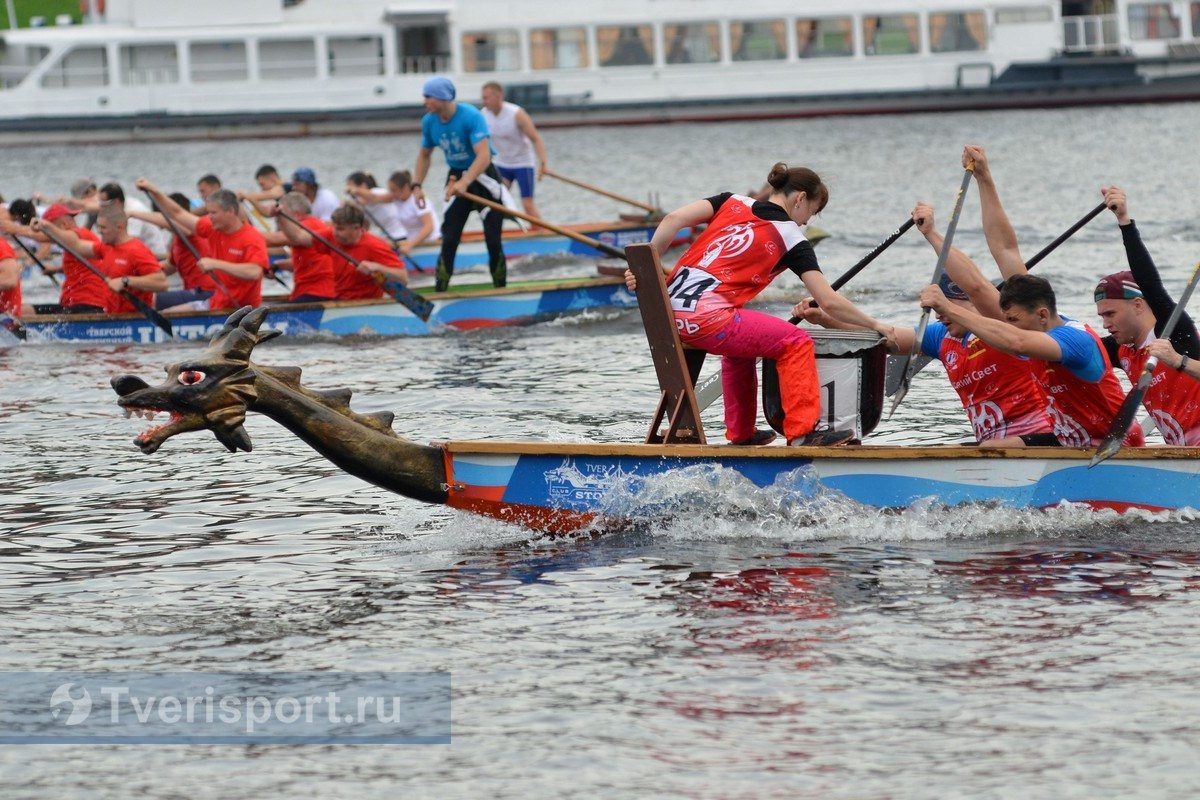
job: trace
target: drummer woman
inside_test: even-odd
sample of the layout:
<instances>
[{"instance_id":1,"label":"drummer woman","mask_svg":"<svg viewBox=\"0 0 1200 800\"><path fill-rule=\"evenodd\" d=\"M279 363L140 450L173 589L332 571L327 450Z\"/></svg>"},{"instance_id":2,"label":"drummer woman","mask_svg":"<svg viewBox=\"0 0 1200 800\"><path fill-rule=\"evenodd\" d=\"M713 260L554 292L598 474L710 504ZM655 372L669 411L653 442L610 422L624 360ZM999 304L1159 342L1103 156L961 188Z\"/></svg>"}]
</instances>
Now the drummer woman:
<instances>
[{"instance_id":1,"label":"drummer woman","mask_svg":"<svg viewBox=\"0 0 1200 800\"><path fill-rule=\"evenodd\" d=\"M708 222L707 228L681 257L667 279L669 295L682 342L722 357L722 380L727 438L736 445L768 445L775 437L772 431L756 430L757 358L772 358L777 362L785 432L789 445L839 445L851 440L853 433L815 429L820 416L820 391L812 338L803 330L782 319L743 308L777 276L789 269L800 277L812 298L831 316L847 324L886 333L889 327L872 319L831 288L801 227L825 207L830 193L814 170L775 163L766 180L772 190L765 201L729 192L693 202L666 215L651 240L660 256L682 229ZM625 274L630 290L637 288L631 272Z\"/></svg>"}]
</instances>

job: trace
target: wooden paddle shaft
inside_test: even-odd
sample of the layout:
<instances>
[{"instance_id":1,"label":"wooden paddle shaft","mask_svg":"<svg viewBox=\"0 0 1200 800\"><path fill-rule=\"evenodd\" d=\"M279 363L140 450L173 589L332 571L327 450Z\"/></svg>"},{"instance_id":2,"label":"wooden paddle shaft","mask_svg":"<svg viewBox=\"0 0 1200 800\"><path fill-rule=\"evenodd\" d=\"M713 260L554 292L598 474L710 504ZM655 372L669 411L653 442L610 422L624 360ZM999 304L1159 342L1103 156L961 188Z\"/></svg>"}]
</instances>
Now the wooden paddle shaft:
<instances>
[{"instance_id":1,"label":"wooden paddle shaft","mask_svg":"<svg viewBox=\"0 0 1200 800\"><path fill-rule=\"evenodd\" d=\"M627 258L622 250L576 232L508 207L504 205L471 193L463 191L457 194L464 199L545 228L566 237L587 245L607 255L624 259Z\"/></svg>"},{"instance_id":2,"label":"wooden paddle shaft","mask_svg":"<svg viewBox=\"0 0 1200 800\"><path fill-rule=\"evenodd\" d=\"M547 168L543 170L544 174L561 181L633 206L640 208L651 214L659 213L659 209L653 206L633 199L563 175Z\"/></svg>"}]
</instances>

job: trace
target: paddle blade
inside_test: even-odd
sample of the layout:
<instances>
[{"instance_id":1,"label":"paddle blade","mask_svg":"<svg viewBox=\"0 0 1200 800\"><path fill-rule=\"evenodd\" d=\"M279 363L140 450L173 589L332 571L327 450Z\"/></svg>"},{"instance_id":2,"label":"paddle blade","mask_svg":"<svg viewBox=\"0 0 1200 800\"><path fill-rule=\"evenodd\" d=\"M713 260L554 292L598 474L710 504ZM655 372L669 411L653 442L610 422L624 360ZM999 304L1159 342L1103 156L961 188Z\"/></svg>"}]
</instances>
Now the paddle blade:
<instances>
[{"instance_id":1,"label":"paddle blade","mask_svg":"<svg viewBox=\"0 0 1200 800\"><path fill-rule=\"evenodd\" d=\"M170 321L135 295L127 290L123 290L119 293L126 299L155 325L161 329L169 336L173 338L173 327Z\"/></svg>"},{"instance_id":2,"label":"paddle blade","mask_svg":"<svg viewBox=\"0 0 1200 800\"><path fill-rule=\"evenodd\" d=\"M406 286L397 282L387 282L384 286L397 302L405 306L423 321L428 321L434 309L434 303L414 292Z\"/></svg>"},{"instance_id":3,"label":"paddle blade","mask_svg":"<svg viewBox=\"0 0 1200 800\"><path fill-rule=\"evenodd\" d=\"M1133 422L1146 390L1140 383L1127 395L1116 415L1109 431L1089 463L1089 469L1113 456L1120 450Z\"/></svg>"},{"instance_id":4,"label":"paddle blade","mask_svg":"<svg viewBox=\"0 0 1200 800\"><path fill-rule=\"evenodd\" d=\"M901 376L899 383L896 387L891 406L888 413L888 419L890 419L898 406L903 400L909 389L912 377L915 372L912 368L913 362L911 355L906 355L895 358L897 364L896 370Z\"/></svg>"}]
</instances>

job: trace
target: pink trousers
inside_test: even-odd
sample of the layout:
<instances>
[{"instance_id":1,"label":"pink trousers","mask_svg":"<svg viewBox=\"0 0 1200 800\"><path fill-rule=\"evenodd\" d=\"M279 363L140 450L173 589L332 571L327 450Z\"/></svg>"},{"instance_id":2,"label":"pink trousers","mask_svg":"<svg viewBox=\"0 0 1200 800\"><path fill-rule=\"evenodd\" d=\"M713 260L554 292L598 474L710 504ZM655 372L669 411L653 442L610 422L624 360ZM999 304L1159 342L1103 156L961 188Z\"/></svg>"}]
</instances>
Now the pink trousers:
<instances>
[{"instance_id":1,"label":"pink trousers","mask_svg":"<svg viewBox=\"0 0 1200 800\"><path fill-rule=\"evenodd\" d=\"M731 441L747 440L754 432L757 418L757 382L756 360L759 356L777 360L781 399L785 415L784 434L790 440L811 432L820 416L820 390L812 339L804 330L774 316L740 308L723 329L713 334L695 338L682 337L687 344L722 357L722 381L726 437Z\"/></svg>"}]
</instances>

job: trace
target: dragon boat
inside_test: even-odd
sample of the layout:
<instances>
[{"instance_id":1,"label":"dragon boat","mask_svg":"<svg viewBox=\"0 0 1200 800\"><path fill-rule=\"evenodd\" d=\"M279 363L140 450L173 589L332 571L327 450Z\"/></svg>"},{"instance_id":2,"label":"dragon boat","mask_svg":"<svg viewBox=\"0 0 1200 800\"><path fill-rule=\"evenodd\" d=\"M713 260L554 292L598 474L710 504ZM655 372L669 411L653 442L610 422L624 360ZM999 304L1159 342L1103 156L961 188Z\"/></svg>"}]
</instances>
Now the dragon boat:
<instances>
[{"instance_id":1,"label":"dragon boat","mask_svg":"<svg viewBox=\"0 0 1200 800\"><path fill-rule=\"evenodd\" d=\"M625 287L621 277L605 276L568 280L560 279L514 282L501 289L475 284L452 285L448 292L437 293L429 289L415 290L435 304L427 322L390 297L373 300L270 305L273 330L289 336L419 336L449 331L522 324L591 309L635 307L637 299ZM172 339L143 314L122 314L31 315L23 317L17 333L28 342L157 343ZM175 340L205 341L221 330L229 311L183 311L164 314L171 323Z\"/></svg>"},{"instance_id":2,"label":"dragon boat","mask_svg":"<svg viewBox=\"0 0 1200 800\"><path fill-rule=\"evenodd\" d=\"M646 443L613 444L486 441L448 441L422 445L401 438L391 429L392 413L359 414L351 410L349 389L317 390L302 385L300 368L258 365L250 359L254 346L281 333L261 327L269 310L244 308L231 316L202 354L169 367L167 380L155 387L129 374L111 380L123 410L143 416L169 413L169 420L138 435L134 443L146 454L155 453L171 436L207 428L231 451L252 449L243 423L248 412L262 413L278 422L340 468L372 484L419 501L440 504L555 534L623 524L631 517L654 511L654 482L672 474L737 477L746 489L775 486L800 500L837 497L875 508L899 509L930 501L948 506L979 502L1002 507L1047 508L1069 501L1099 509L1164 511L1200 507L1200 448L1131 448L1090 469L1091 450L1067 448L982 449L960 446L740 447L705 443L690 385L678 393L660 368L661 402ZM884 356L879 342L849 343L817 341L831 422L836 426L849 421L862 436L870 432L881 412ZM664 415L668 423L665 433L658 432ZM772 403L763 404L772 423ZM688 370L698 360L686 358Z\"/></svg>"},{"instance_id":3,"label":"dragon boat","mask_svg":"<svg viewBox=\"0 0 1200 800\"><path fill-rule=\"evenodd\" d=\"M575 256L585 258L599 258L607 254L581 240L538 227L527 230L505 228L503 236L503 245L506 257L510 261L523 258L543 256ZM571 232L596 241L607 247L623 250L626 246L650 241L658 222L658 218L648 217L644 219L601 223L568 224L561 227ZM464 233L455 257L456 271L488 266L488 254L481 230L472 230ZM440 243L416 246L409 255L412 261L420 271L433 271L436 267L440 252ZM685 228L677 236L671 246L683 245L691 241L693 233L690 228Z\"/></svg>"}]
</instances>

